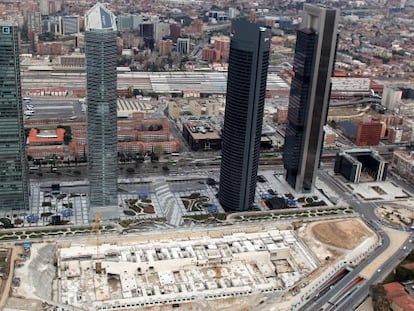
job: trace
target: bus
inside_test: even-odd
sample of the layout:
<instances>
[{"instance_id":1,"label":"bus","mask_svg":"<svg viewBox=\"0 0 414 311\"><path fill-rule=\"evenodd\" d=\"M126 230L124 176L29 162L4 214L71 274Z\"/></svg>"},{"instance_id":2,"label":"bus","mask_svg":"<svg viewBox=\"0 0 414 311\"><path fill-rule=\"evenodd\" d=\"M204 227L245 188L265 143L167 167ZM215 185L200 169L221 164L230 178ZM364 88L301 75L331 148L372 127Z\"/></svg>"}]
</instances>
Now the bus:
<instances>
[{"instance_id":1,"label":"bus","mask_svg":"<svg viewBox=\"0 0 414 311\"><path fill-rule=\"evenodd\" d=\"M32 101L31 100L31 98L29 97L23 97L23 101L28 102Z\"/></svg>"},{"instance_id":2,"label":"bus","mask_svg":"<svg viewBox=\"0 0 414 311\"><path fill-rule=\"evenodd\" d=\"M170 154L172 155L170 156L180 156L180 153L174 152Z\"/></svg>"}]
</instances>

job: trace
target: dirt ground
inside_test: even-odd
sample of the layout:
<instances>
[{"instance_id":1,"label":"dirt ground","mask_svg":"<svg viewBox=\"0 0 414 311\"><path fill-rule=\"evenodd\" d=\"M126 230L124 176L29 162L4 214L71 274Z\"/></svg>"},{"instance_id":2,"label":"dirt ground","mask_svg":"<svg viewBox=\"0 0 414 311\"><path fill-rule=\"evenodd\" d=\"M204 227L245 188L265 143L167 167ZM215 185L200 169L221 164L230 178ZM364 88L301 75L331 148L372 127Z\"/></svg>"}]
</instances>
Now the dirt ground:
<instances>
[{"instance_id":1,"label":"dirt ground","mask_svg":"<svg viewBox=\"0 0 414 311\"><path fill-rule=\"evenodd\" d=\"M321 242L332 246L348 250L352 249L359 245L364 239L372 235L368 228L359 221L360 220L352 219L350 220L344 220L332 221L320 223L315 224L309 228L313 236Z\"/></svg>"},{"instance_id":2,"label":"dirt ground","mask_svg":"<svg viewBox=\"0 0 414 311\"><path fill-rule=\"evenodd\" d=\"M405 203L406 206L404 206L404 203L397 205L383 205L376 209L376 214L386 221L392 223L405 226L413 224L414 218L414 212L413 207Z\"/></svg>"}]
</instances>

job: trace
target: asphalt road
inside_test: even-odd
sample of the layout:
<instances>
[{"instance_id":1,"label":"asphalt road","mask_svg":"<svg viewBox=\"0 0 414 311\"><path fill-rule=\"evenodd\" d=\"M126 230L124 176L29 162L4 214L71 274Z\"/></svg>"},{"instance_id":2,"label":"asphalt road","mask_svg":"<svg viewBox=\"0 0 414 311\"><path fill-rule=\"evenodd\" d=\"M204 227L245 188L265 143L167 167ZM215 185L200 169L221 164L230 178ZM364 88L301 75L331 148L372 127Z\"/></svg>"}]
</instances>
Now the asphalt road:
<instances>
[{"instance_id":1,"label":"asphalt road","mask_svg":"<svg viewBox=\"0 0 414 311\"><path fill-rule=\"evenodd\" d=\"M325 172L321 172L319 176L322 180L331 186L337 193L341 193L343 199L359 213L361 217L381 238L381 246L350 272L341 280L315 301L311 300L299 309L302 310L339 310L344 311L355 310L369 294L370 287L384 280L387 275L414 249L414 244L409 242L409 240L414 240L414 233L411 233L402 247L387 260L384 264L380 266L375 274L372 278L367 280L360 285L355 287L353 291L344 292L343 295L337 294L342 291L356 278L357 278L362 270L369 265L382 253L387 249L390 244L390 240L384 229L385 226L398 230L404 230L401 226L386 223L379 219L375 213L375 209L386 202L382 201L378 202L365 202L356 198L351 192L333 177ZM411 188L410 184L402 183L402 189ZM346 299L342 300L340 305L336 305L339 301L335 300L346 296Z\"/></svg>"}]
</instances>

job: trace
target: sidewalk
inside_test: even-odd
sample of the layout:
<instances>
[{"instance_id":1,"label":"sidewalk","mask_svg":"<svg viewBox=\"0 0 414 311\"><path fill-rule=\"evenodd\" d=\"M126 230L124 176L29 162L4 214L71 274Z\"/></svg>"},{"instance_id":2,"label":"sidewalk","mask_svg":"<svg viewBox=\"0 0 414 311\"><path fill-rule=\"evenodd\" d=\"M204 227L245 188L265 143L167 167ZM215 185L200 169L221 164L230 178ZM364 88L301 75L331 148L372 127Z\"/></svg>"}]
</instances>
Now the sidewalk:
<instances>
[{"instance_id":1,"label":"sidewalk","mask_svg":"<svg viewBox=\"0 0 414 311\"><path fill-rule=\"evenodd\" d=\"M380 266L384 263L403 245L405 240L408 238L409 234L408 232L404 232L391 229L388 228L384 228L385 233L389 236L390 240L390 244L388 248L375 259L375 260L360 272L361 276L367 279L371 278L375 273Z\"/></svg>"}]
</instances>

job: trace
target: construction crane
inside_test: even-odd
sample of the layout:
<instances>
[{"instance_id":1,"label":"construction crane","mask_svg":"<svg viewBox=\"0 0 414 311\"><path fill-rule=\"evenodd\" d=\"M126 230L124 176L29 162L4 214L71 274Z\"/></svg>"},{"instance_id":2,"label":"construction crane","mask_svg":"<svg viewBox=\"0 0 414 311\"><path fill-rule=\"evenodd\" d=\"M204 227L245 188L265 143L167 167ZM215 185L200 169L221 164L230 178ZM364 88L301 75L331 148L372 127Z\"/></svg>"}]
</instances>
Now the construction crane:
<instances>
[{"instance_id":1,"label":"construction crane","mask_svg":"<svg viewBox=\"0 0 414 311\"><path fill-rule=\"evenodd\" d=\"M102 270L102 265L100 259L100 254L99 250L100 244L100 220L101 212L96 212L95 215L95 220L93 224L92 223L91 234L94 233L96 234L96 261L95 270L97 274L101 274Z\"/></svg>"}]
</instances>

